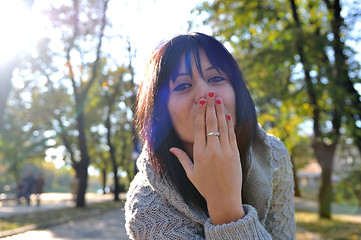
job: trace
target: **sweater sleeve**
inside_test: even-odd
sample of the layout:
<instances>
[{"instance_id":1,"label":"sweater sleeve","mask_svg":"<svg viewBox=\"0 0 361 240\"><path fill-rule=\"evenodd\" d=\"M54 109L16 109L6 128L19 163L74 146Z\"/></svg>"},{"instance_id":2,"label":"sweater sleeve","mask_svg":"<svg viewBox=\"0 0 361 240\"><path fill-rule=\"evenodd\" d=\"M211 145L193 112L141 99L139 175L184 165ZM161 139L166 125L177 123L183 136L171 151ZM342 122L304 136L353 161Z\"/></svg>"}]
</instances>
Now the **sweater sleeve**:
<instances>
[{"instance_id":1,"label":"sweater sleeve","mask_svg":"<svg viewBox=\"0 0 361 240\"><path fill-rule=\"evenodd\" d=\"M220 240L218 239L227 240L245 239L252 240L268 240L272 239L271 235L269 234L261 224L258 219L257 211L251 206L246 204L242 204L246 214L244 218L238 220L238 221L220 225L212 225L210 219L207 220L205 226L205 234L207 240Z\"/></svg>"},{"instance_id":2,"label":"sweater sleeve","mask_svg":"<svg viewBox=\"0 0 361 240\"><path fill-rule=\"evenodd\" d=\"M273 188L273 195L271 201L270 207L265 224L268 231L274 239L295 239L296 223L295 224L294 194L294 182L292 165L288 151L282 142L273 136L273 142L271 139L272 153L275 161L273 182L272 180Z\"/></svg>"},{"instance_id":3,"label":"sweater sleeve","mask_svg":"<svg viewBox=\"0 0 361 240\"><path fill-rule=\"evenodd\" d=\"M125 226L130 239L139 240L147 240L145 239L154 240L154 239L161 240L169 240L173 239L182 240L197 240L204 239L204 231L202 225L193 221L182 214L175 208L167 202L167 200L161 197L148 186L138 186L138 190L135 190L134 195L129 197L125 206L126 220Z\"/></svg>"}]
</instances>

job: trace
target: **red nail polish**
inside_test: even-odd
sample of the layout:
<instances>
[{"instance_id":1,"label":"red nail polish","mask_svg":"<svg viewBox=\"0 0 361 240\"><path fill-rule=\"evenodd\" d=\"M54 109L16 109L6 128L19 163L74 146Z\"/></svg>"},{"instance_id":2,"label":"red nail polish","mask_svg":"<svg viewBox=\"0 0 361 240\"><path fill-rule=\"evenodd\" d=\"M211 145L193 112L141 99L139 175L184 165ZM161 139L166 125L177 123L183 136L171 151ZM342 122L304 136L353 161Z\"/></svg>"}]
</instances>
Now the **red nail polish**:
<instances>
[{"instance_id":1,"label":"red nail polish","mask_svg":"<svg viewBox=\"0 0 361 240\"><path fill-rule=\"evenodd\" d=\"M231 115L229 114L226 116L227 120L231 120Z\"/></svg>"},{"instance_id":2,"label":"red nail polish","mask_svg":"<svg viewBox=\"0 0 361 240\"><path fill-rule=\"evenodd\" d=\"M205 100L201 100L198 102L202 105L203 105L207 102Z\"/></svg>"},{"instance_id":3,"label":"red nail polish","mask_svg":"<svg viewBox=\"0 0 361 240\"><path fill-rule=\"evenodd\" d=\"M216 102L217 104L221 104L223 102L219 99L217 99Z\"/></svg>"},{"instance_id":4,"label":"red nail polish","mask_svg":"<svg viewBox=\"0 0 361 240\"><path fill-rule=\"evenodd\" d=\"M209 92L209 97L214 97L214 92Z\"/></svg>"}]
</instances>

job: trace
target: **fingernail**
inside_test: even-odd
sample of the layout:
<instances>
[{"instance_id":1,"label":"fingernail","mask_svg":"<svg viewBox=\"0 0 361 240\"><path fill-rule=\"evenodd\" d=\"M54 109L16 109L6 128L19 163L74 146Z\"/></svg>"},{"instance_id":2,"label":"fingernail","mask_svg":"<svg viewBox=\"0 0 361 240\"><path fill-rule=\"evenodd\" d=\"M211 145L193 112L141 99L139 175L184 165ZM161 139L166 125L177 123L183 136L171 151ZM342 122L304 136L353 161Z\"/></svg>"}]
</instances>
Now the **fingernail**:
<instances>
[{"instance_id":1,"label":"fingernail","mask_svg":"<svg viewBox=\"0 0 361 240\"><path fill-rule=\"evenodd\" d=\"M221 104L222 103L221 99L217 99L216 102L217 104Z\"/></svg>"},{"instance_id":2,"label":"fingernail","mask_svg":"<svg viewBox=\"0 0 361 240\"><path fill-rule=\"evenodd\" d=\"M229 114L227 114L226 118L228 119L226 120L231 120L231 115Z\"/></svg>"},{"instance_id":3,"label":"fingernail","mask_svg":"<svg viewBox=\"0 0 361 240\"><path fill-rule=\"evenodd\" d=\"M209 97L214 97L214 92L209 92Z\"/></svg>"},{"instance_id":4,"label":"fingernail","mask_svg":"<svg viewBox=\"0 0 361 240\"><path fill-rule=\"evenodd\" d=\"M203 105L207 102L206 101L202 99L202 100L199 101L200 104Z\"/></svg>"},{"instance_id":5,"label":"fingernail","mask_svg":"<svg viewBox=\"0 0 361 240\"><path fill-rule=\"evenodd\" d=\"M174 152L170 149L170 151L169 149L170 153L172 153L174 156Z\"/></svg>"}]
</instances>

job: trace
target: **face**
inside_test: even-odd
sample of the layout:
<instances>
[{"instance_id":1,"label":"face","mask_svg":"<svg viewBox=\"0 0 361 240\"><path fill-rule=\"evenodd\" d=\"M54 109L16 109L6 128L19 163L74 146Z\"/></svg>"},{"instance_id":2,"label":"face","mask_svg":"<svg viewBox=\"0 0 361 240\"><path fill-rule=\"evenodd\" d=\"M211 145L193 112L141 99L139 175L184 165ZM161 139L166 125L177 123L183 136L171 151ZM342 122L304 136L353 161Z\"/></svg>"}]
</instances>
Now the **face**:
<instances>
[{"instance_id":1,"label":"face","mask_svg":"<svg viewBox=\"0 0 361 240\"><path fill-rule=\"evenodd\" d=\"M193 148L194 136L194 122L197 104L200 98L206 98L206 95L210 92L214 92L216 100L218 97L223 101L225 114L231 114L233 121L236 122L236 113L235 92L226 74L220 70L218 71L214 68L208 59L203 49L200 49L200 58L202 73L199 73L192 55L191 60L192 76L187 70L185 63L185 56L181 58L178 75L175 80L169 82L170 94L168 105L168 110L170 114L175 130L182 141L188 153Z\"/></svg>"}]
</instances>

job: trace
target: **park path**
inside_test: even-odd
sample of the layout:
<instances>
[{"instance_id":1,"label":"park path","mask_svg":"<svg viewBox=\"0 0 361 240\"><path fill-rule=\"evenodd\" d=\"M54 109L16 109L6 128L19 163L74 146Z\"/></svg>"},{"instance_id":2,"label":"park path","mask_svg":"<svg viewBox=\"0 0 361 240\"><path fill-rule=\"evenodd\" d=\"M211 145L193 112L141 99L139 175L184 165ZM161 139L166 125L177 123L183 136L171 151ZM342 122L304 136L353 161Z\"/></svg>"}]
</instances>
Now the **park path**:
<instances>
[{"instance_id":1,"label":"park path","mask_svg":"<svg viewBox=\"0 0 361 240\"><path fill-rule=\"evenodd\" d=\"M124 209L120 209L114 211L108 212L99 216L97 216L81 220L67 222L67 223L56 226L51 227L47 229L41 230L34 230L12 236L4 238L4 240L15 240L36 239L59 240L71 240L75 239L88 240L100 239L109 240L125 240L129 239L127 236L124 225L125 224L124 215Z\"/></svg>"},{"instance_id":2,"label":"park path","mask_svg":"<svg viewBox=\"0 0 361 240\"><path fill-rule=\"evenodd\" d=\"M74 240L78 239L85 240L101 239L108 240L128 240L127 234L124 226L125 222L124 213L124 208L106 213L100 216L97 216L81 220L73 221L46 229L42 230L34 230L4 238L4 240L15 240L36 239L59 240ZM320 238L315 234L308 232L301 228L297 228L296 240L319 240Z\"/></svg>"},{"instance_id":3,"label":"park path","mask_svg":"<svg viewBox=\"0 0 361 240\"><path fill-rule=\"evenodd\" d=\"M113 240L111 239L123 240L128 239L124 225L124 209L119 209L113 211L104 213L98 216L93 216L85 219L68 221L69 222L41 230L33 230L18 234L8 237L2 239L6 240L40 239L59 240L66 240L79 239L83 240L100 239ZM7 205L0 207L0 216L9 216L19 214L29 213L33 211L45 211L52 208L61 208L73 204L68 195L56 194L45 194L43 203L40 207L32 206L25 206ZM313 202L313 201L297 198L295 200L296 209L313 211L317 213L317 203ZM320 238L315 234L309 232L297 226L296 240L319 240ZM341 207L336 209L340 212L336 216L349 220L361 223L361 209L358 209L354 214L343 214ZM91 194L87 196L87 202L108 201L112 199L112 194L105 195ZM123 194L121 198L125 197Z\"/></svg>"},{"instance_id":4,"label":"park path","mask_svg":"<svg viewBox=\"0 0 361 240\"><path fill-rule=\"evenodd\" d=\"M72 195L69 193L43 193L41 196L41 205L39 206L34 205L36 201L34 195L32 195L32 202L31 200L32 205L28 206L24 204L18 206L15 201L10 202L4 204L0 206L0 217L4 217L25 214L29 214L33 212L44 211L55 209L59 209L69 207L74 207L75 205L74 201L72 201ZM114 196L112 194L108 194L86 193L86 203L89 204L99 202L112 200ZM125 194L121 194L121 198L125 199Z\"/></svg>"}]
</instances>

